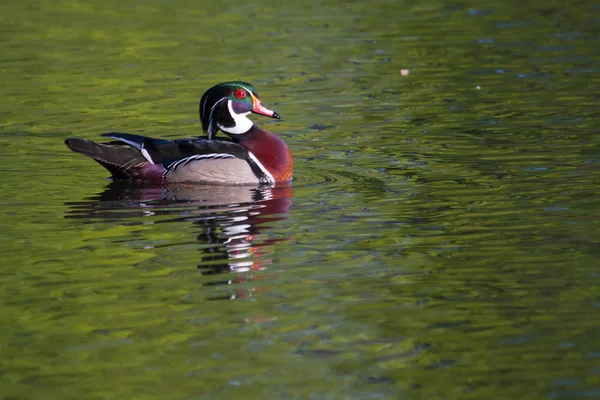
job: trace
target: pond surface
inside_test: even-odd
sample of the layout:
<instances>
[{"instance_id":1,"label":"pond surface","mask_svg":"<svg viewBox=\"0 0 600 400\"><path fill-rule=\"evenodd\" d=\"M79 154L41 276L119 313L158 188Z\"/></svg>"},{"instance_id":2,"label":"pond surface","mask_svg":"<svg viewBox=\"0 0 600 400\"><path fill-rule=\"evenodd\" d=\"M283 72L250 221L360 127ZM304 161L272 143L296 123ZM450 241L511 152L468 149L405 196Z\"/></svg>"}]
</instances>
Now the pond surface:
<instances>
[{"instance_id":1,"label":"pond surface","mask_svg":"<svg viewBox=\"0 0 600 400\"><path fill-rule=\"evenodd\" d=\"M1 178L0 345L0 399L29 399L563 399L600 398L600 7L598 2L441 1L293 2L103 1L4 1L0 7ZM224 188L185 185L161 187L110 182L107 172L89 159L70 152L62 143L66 137L97 139L102 132L119 131L172 139L200 134L196 105L205 89L218 82L238 79L254 83L264 103L283 115L281 122L255 116L254 122L286 139L295 157L295 178L292 186Z\"/></svg>"}]
</instances>

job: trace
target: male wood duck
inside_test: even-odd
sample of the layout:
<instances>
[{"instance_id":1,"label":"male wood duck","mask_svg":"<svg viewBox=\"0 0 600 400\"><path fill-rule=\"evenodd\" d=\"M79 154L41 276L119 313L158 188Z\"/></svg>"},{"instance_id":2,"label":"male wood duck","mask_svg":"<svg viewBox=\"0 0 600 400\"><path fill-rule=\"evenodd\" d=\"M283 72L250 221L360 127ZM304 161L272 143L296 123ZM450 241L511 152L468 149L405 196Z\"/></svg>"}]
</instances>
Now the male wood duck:
<instances>
[{"instance_id":1,"label":"male wood duck","mask_svg":"<svg viewBox=\"0 0 600 400\"><path fill-rule=\"evenodd\" d=\"M117 179L141 180L160 182L189 182L236 185L253 184L272 184L291 180L293 165L291 153L284 141L274 134L256 126L248 117L251 112L279 119L279 115L262 104L253 86L247 83L235 81L217 84L205 92L199 103L199 111L203 129L207 134L206 139L201 137L171 140L165 140L124 133L107 133L100 136L117 139L108 143L99 143L83 139L68 139L64 142L72 151L89 156L106 168ZM220 130L230 137L223 140L215 140L214 136Z\"/></svg>"}]
</instances>

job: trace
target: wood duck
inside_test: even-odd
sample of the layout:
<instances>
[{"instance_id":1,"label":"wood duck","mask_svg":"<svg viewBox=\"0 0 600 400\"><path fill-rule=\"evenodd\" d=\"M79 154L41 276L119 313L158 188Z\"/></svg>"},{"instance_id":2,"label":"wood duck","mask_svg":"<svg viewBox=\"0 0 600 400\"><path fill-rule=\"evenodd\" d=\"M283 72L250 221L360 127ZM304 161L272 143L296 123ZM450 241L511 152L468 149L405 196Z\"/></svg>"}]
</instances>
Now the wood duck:
<instances>
[{"instance_id":1,"label":"wood duck","mask_svg":"<svg viewBox=\"0 0 600 400\"><path fill-rule=\"evenodd\" d=\"M77 138L68 139L64 142L72 151L89 156L106 168L114 178L160 182L192 182L212 184L244 185L251 184L272 184L291 180L293 165L291 153L284 141L274 134L256 126L248 117L251 112L279 119L279 115L262 104L253 86L247 83L235 81L217 84L205 92L199 103L200 120L207 137L165 140L124 133L107 133L100 136L116 139L108 144ZM220 130L230 137L222 140L214 140L215 134Z\"/></svg>"}]
</instances>

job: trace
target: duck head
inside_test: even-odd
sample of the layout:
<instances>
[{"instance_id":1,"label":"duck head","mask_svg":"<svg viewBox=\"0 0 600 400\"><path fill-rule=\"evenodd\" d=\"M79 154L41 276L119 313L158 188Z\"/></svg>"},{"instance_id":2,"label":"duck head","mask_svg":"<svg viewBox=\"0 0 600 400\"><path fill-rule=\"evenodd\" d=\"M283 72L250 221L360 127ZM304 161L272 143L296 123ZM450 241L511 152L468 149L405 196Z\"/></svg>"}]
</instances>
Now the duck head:
<instances>
[{"instance_id":1,"label":"duck head","mask_svg":"<svg viewBox=\"0 0 600 400\"><path fill-rule=\"evenodd\" d=\"M260 100L254 87L248 83L237 81L231 81L218 84L207 90L201 98L199 106L200 119L202 123L203 130L207 132L209 139L213 139L215 134L219 129L230 136L239 135L247 132L252 128L253 122L247 117L251 112L279 119L280 117L277 113L265 107Z\"/></svg>"}]
</instances>

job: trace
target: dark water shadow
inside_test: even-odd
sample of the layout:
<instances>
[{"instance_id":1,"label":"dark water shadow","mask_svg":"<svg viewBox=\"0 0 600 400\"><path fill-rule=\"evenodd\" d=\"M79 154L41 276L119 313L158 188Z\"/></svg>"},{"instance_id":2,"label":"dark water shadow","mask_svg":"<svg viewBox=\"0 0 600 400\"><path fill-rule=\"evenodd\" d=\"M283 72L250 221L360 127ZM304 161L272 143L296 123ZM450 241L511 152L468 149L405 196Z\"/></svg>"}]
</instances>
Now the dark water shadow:
<instances>
[{"instance_id":1,"label":"dark water shadow","mask_svg":"<svg viewBox=\"0 0 600 400\"><path fill-rule=\"evenodd\" d=\"M187 242L176 245L197 244L200 255L197 267L203 275L213 275L262 270L272 263L272 245L287 238L270 238L265 232L275 222L288 219L288 210L292 202L293 190L290 185L274 187L262 186L217 186L174 184L158 185L113 181L101 192L82 201L65 203L68 208L65 218L76 219L81 223L111 222L121 225L133 226L137 225L182 223L191 224L197 233ZM213 279L207 285L230 284L231 278Z\"/></svg>"}]
</instances>

